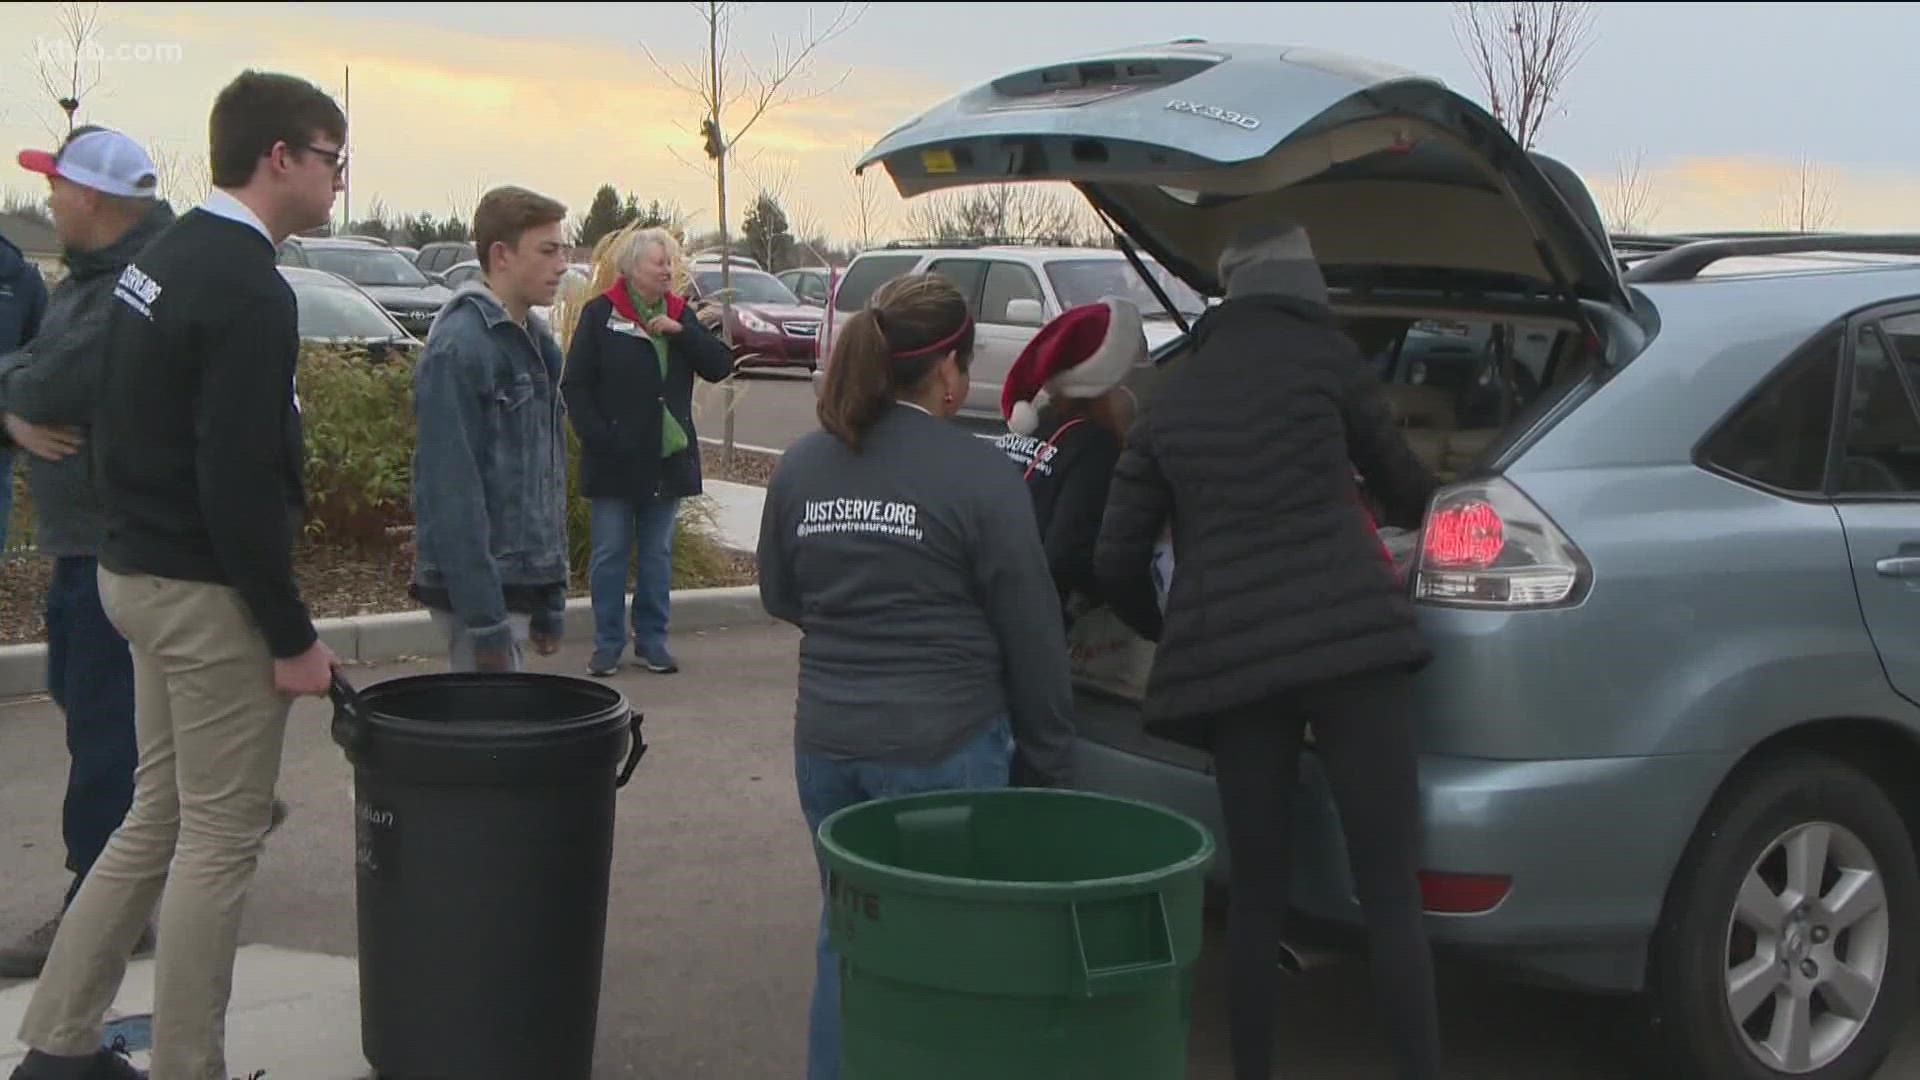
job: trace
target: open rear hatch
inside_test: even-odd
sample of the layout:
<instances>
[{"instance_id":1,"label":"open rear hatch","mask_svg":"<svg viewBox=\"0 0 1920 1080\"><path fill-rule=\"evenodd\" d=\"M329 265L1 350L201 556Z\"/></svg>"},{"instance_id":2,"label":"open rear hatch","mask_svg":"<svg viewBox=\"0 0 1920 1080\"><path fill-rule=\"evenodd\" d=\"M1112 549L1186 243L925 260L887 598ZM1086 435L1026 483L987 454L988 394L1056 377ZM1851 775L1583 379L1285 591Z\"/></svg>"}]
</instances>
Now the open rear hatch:
<instances>
[{"instance_id":1,"label":"open rear hatch","mask_svg":"<svg viewBox=\"0 0 1920 1080\"><path fill-rule=\"evenodd\" d=\"M1381 369L1410 442L1445 477L1507 432L1521 430L1508 384L1530 373L1537 391L1567 383L1568 364L1603 358L1612 344L1607 329L1631 325L1632 302L1592 198L1570 169L1522 150L1488 113L1437 81L1391 67L1299 47L1181 42L1112 52L1012 73L955 96L882 137L856 167L883 166L906 198L966 185L1030 181L1070 181L1130 240L1203 295L1218 296L1217 257L1230 238L1249 223L1291 219L1307 230L1340 310ZM1075 626L1075 667L1083 690L1138 700L1152 650L1101 610ZM1088 709L1095 739L1150 754L1133 713ZM1487 416L1480 353L1494 358L1497 416ZM1447 312L1470 328L1422 321ZM1369 340L1367 322L1390 330Z\"/></svg>"},{"instance_id":2,"label":"open rear hatch","mask_svg":"<svg viewBox=\"0 0 1920 1080\"><path fill-rule=\"evenodd\" d=\"M1237 228L1251 221L1285 219L1305 226L1332 286L1345 290L1396 289L1577 299L1628 310L1629 300L1592 201L1571 173L1529 156L1484 110L1435 81L1400 70L1303 48L1267 45L1180 43L1110 53L1009 74L952 98L883 137L856 167L883 165L904 197L981 182L1072 181L1135 242L1204 295L1218 295L1217 254Z\"/></svg>"}]
</instances>

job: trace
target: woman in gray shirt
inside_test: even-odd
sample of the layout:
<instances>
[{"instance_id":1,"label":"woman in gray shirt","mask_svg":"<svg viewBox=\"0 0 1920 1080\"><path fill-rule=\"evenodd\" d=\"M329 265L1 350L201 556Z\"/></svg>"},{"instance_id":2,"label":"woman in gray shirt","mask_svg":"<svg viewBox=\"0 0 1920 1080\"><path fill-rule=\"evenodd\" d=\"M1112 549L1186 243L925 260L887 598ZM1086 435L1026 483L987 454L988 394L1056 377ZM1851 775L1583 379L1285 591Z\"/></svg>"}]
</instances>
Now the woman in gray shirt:
<instances>
[{"instance_id":1,"label":"woman in gray shirt","mask_svg":"<svg viewBox=\"0 0 1920 1080\"><path fill-rule=\"evenodd\" d=\"M836 810L872 799L930 790L1006 786L1012 773L1028 783L1065 785L1072 734L1070 674L1052 579L1027 492L995 446L946 421L966 398L974 328L961 294L942 277L914 274L889 283L839 330L818 409L822 427L791 446L769 484L758 551L761 596L768 612L802 629L796 724L796 782L810 831ZM838 976L823 905L809 1042L808 1080L834 1080L839 1072Z\"/></svg>"}]
</instances>

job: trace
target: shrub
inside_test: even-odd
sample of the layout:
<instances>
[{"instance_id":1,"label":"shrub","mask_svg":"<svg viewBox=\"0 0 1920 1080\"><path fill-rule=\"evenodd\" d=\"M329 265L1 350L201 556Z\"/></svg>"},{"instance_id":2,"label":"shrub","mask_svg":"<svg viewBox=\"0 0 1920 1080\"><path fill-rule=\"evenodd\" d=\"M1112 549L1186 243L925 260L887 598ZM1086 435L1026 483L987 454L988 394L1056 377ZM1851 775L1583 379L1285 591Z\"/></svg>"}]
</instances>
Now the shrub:
<instances>
[{"instance_id":1,"label":"shrub","mask_svg":"<svg viewBox=\"0 0 1920 1080\"><path fill-rule=\"evenodd\" d=\"M388 542L390 528L411 522L410 488L415 429L411 406L412 360L400 353L381 363L373 363L363 348L309 344L303 347L298 377L306 458L304 474L309 506L308 531L315 539L352 546L380 546Z\"/></svg>"},{"instance_id":2,"label":"shrub","mask_svg":"<svg viewBox=\"0 0 1920 1080\"><path fill-rule=\"evenodd\" d=\"M710 499L684 499L675 525L672 584L673 588L697 588L730 581L733 577L730 557L716 536L713 507ZM568 455L568 516L569 564L576 586L585 586L591 558L591 505L579 492L579 468L580 448L577 437L569 424L567 431ZM634 565L630 559L628 581L632 580Z\"/></svg>"},{"instance_id":3,"label":"shrub","mask_svg":"<svg viewBox=\"0 0 1920 1080\"><path fill-rule=\"evenodd\" d=\"M309 504L308 533L315 541L372 549L390 547L392 534L411 524L411 470L416 431L412 411L412 358L399 354L381 364L372 362L363 349L310 344L303 348L299 382L307 456L305 475ZM675 530L674 587L701 587L730 579L731 560L714 535L711 507L702 500L688 500ZM584 585L591 551L589 503L578 494L579 443L567 425L569 561L575 585Z\"/></svg>"}]
</instances>

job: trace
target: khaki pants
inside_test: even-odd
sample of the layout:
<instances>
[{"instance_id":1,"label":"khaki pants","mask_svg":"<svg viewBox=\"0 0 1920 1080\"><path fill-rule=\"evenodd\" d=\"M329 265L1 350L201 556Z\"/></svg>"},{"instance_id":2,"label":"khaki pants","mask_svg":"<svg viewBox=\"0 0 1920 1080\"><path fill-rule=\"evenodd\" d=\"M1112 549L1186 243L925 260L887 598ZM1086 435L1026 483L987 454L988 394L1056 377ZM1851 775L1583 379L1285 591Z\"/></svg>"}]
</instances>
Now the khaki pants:
<instances>
[{"instance_id":1,"label":"khaki pants","mask_svg":"<svg viewBox=\"0 0 1920 1080\"><path fill-rule=\"evenodd\" d=\"M158 904L152 1080L225 1080L224 1027L243 905L270 822L290 699L275 690L269 648L234 589L144 576L120 576L101 570L99 580L105 612L133 647L139 761L133 805L68 909L19 1035L23 1043L44 1053L63 1056L88 1055L101 1044L104 1015L119 991L133 947Z\"/></svg>"}]
</instances>

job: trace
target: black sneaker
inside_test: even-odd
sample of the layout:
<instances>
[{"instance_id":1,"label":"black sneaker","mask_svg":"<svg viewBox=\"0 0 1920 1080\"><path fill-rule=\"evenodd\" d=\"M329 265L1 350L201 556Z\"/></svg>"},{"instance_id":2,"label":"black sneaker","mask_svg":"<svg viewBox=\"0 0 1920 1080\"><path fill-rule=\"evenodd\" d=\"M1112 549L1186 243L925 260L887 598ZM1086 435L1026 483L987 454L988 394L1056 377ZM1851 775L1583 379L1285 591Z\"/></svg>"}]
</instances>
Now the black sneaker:
<instances>
[{"instance_id":1,"label":"black sneaker","mask_svg":"<svg viewBox=\"0 0 1920 1080\"><path fill-rule=\"evenodd\" d=\"M149 1072L136 1068L130 1060L131 1055L124 1037L116 1036L109 1047L97 1051L92 1065L84 1075L84 1080L149 1080Z\"/></svg>"},{"instance_id":2,"label":"black sneaker","mask_svg":"<svg viewBox=\"0 0 1920 1080\"><path fill-rule=\"evenodd\" d=\"M609 678L619 673L621 665L619 653L595 653L589 662L588 671L590 676L597 678Z\"/></svg>"},{"instance_id":3,"label":"black sneaker","mask_svg":"<svg viewBox=\"0 0 1920 1080\"><path fill-rule=\"evenodd\" d=\"M110 1046L97 1051L89 1058L63 1058L31 1050L11 1074L11 1080L150 1080L148 1073L134 1066L130 1059L130 1052L123 1037L116 1037Z\"/></svg>"},{"instance_id":4,"label":"black sneaker","mask_svg":"<svg viewBox=\"0 0 1920 1080\"><path fill-rule=\"evenodd\" d=\"M116 1036L108 1048L97 1051L92 1065L84 1076L84 1080L149 1080L148 1072L135 1067L130 1060L131 1055L124 1037Z\"/></svg>"}]
</instances>

